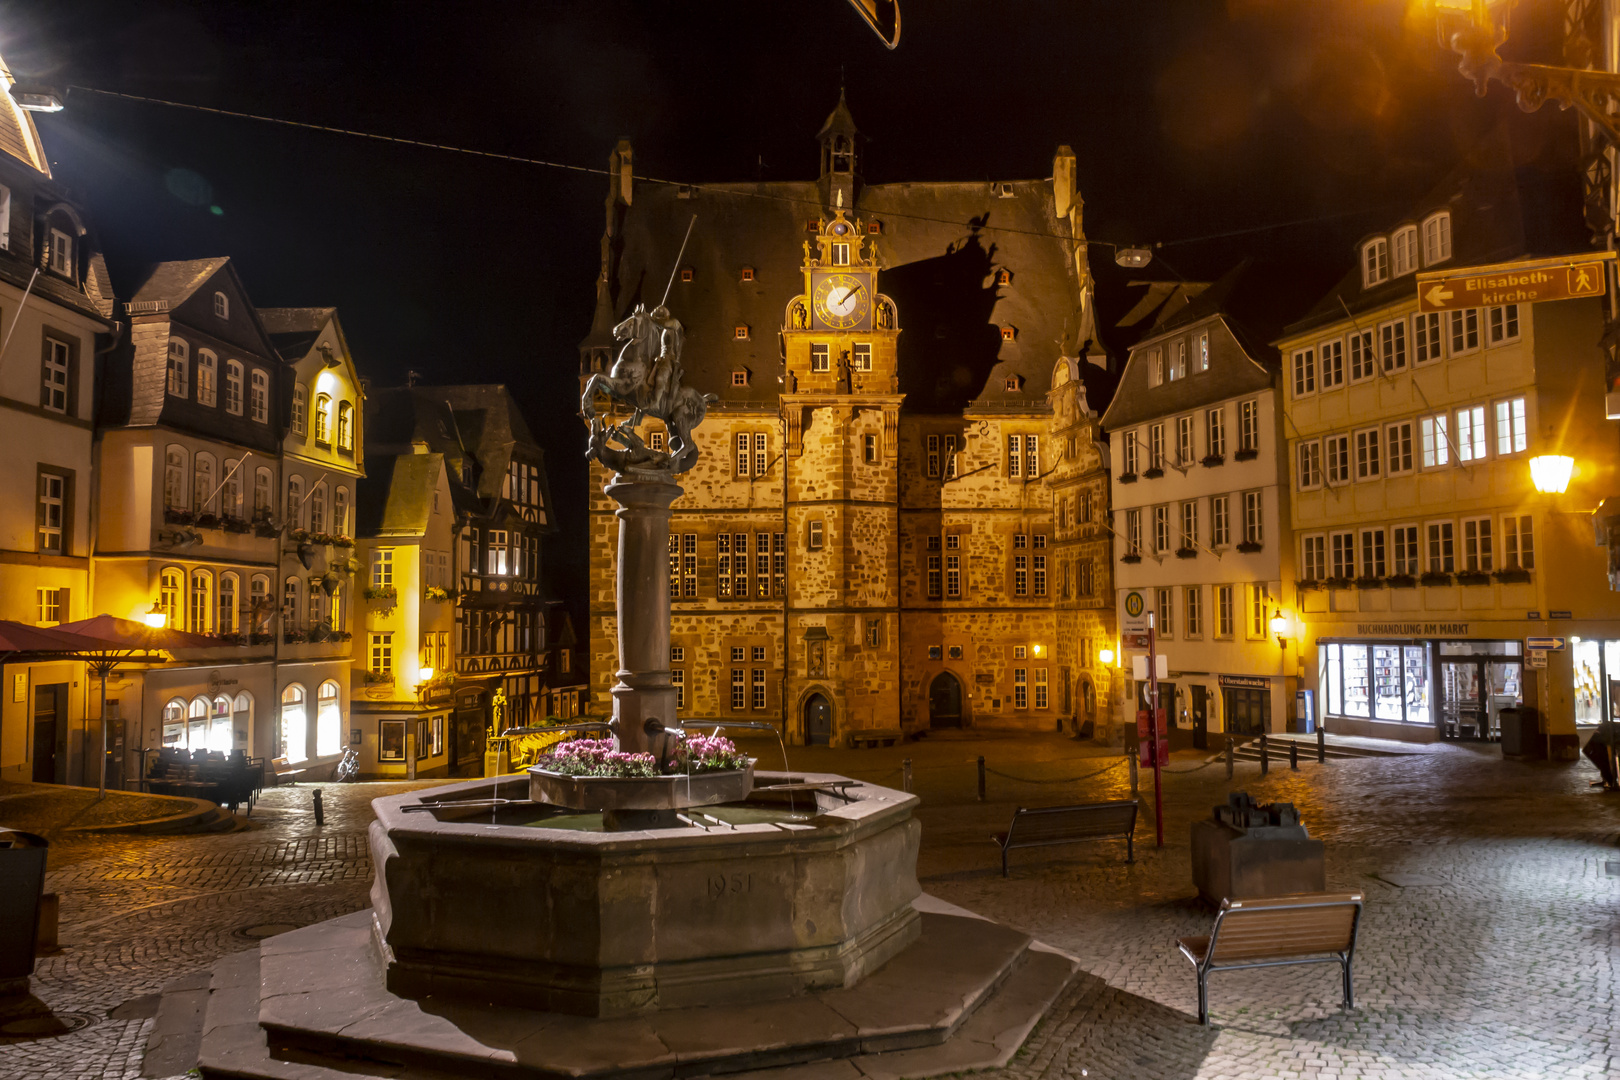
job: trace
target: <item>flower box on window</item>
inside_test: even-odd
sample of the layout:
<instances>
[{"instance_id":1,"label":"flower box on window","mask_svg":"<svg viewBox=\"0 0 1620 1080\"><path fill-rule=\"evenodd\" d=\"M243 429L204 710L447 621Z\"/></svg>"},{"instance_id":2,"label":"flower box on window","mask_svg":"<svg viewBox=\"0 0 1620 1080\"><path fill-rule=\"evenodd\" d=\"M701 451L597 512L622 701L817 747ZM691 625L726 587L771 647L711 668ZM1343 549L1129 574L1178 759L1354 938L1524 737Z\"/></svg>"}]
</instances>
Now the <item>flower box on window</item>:
<instances>
[{"instance_id":1,"label":"flower box on window","mask_svg":"<svg viewBox=\"0 0 1620 1080\"><path fill-rule=\"evenodd\" d=\"M308 641L308 635L304 630L298 629L288 629L283 632L283 644L300 644Z\"/></svg>"},{"instance_id":2,"label":"flower box on window","mask_svg":"<svg viewBox=\"0 0 1620 1080\"><path fill-rule=\"evenodd\" d=\"M397 591L395 587L391 586L374 587L368 586L363 591L364 598L373 601L395 601L397 597Z\"/></svg>"},{"instance_id":3,"label":"flower box on window","mask_svg":"<svg viewBox=\"0 0 1620 1080\"><path fill-rule=\"evenodd\" d=\"M1259 453L1258 448L1246 448L1235 451L1234 460L1239 462L1252 460L1258 457Z\"/></svg>"},{"instance_id":4,"label":"flower box on window","mask_svg":"<svg viewBox=\"0 0 1620 1080\"><path fill-rule=\"evenodd\" d=\"M1393 588L1415 588L1418 584L1417 580L1413 575L1407 574L1391 575L1385 579L1388 587Z\"/></svg>"},{"instance_id":5,"label":"flower box on window","mask_svg":"<svg viewBox=\"0 0 1620 1080\"><path fill-rule=\"evenodd\" d=\"M1191 559L1197 557L1197 549L1189 547L1182 547L1175 550L1175 556L1179 559Z\"/></svg>"},{"instance_id":6,"label":"flower box on window","mask_svg":"<svg viewBox=\"0 0 1620 1080\"><path fill-rule=\"evenodd\" d=\"M1505 584L1522 584L1531 582L1531 575L1530 571L1518 568L1497 570L1493 575L1496 581Z\"/></svg>"},{"instance_id":7,"label":"flower box on window","mask_svg":"<svg viewBox=\"0 0 1620 1080\"><path fill-rule=\"evenodd\" d=\"M1342 590L1349 589L1352 585L1352 579L1345 577L1328 577L1323 583L1326 588Z\"/></svg>"},{"instance_id":8,"label":"flower box on window","mask_svg":"<svg viewBox=\"0 0 1620 1080\"><path fill-rule=\"evenodd\" d=\"M1162 477L1164 474L1163 469L1155 467L1145 470L1142 475L1144 479L1154 479Z\"/></svg>"},{"instance_id":9,"label":"flower box on window","mask_svg":"<svg viewBox=\"0 0 1620 1080\"><path fill-rule=\"evenodd\" d=\"M1445 572L1424 572L1419 578L1419 582L1425 586L1448 586L1454 583L1452 574Z\"/></svg>"},{"instance_id":10,"label":"flower box on window","mask_svg":"<svg viewBox=\"0 0 1620 1080\"><path fill-rule=\"evenodd\" d=\"M1318 590L1323 587L1323 582L1315 579L1296 580L1296 591L1301 592L1306 592Z\"/></svg>"},{"instance_id":11,"label":"flower box on window","mask_svg":"<svg viewBox=\"0 0 1620 1080\"><path fill-rule=\"evenodd\" d=\"M332 538L331 542L333 546L343 549L352 549L354 546L354 540L348 536L338 535Z\"/></svg>"},{"instance_id":12,"label":"flower box on window","mask_svg":"<svg viewBox=\"0 0 1620 1080\"><path fill-rule=\"evenodd\" d=\"M385 685L394 683L394 676L392 672L382 672L368 671L364 673L364 682L368 685Z\"/></svg>"},{"instance_id":13,"label":"flower box on window","mask_svg":"<svg viewBox=\"0 0 1620 1080\"><path fill-rule=\"evenodd\" d=\"M290 539L296 543L301 544L309 542L311 535L308 530L300 528L294 528L289 534Z\"/></svg>"},{"instance_id":14,"label":"flower box on window","mask_svg":"<svg viewBox=\"0 0 1620 1080\"><path fill-rule=\"evenodd\" d=\"M274 522L266 518L259 518L254 521L253 530L256 536L262 538L273 538L277 536L279 531Z\"/></svg>"},{"instance_id":15,"label":"flower box on window","mask_svg":"<svg viewBox=\"0 0 1620 1080\"><path fill-rule=\"evenodd\" d=\"M253 524L242 518L227 516L222 519L220 527L227 532L245 534L252 530Z\"/></svg>"},{"instance_id":16,"label":"flower box on window","mask_svg":"<svg viewBox=\"0 0 1620 1080\"><path fill-rule=\"evenodd\" d=\"M190 525L196 522L196 515L190 510L165 507L164 512L164 521L169 524L177 524Z\"/></svg>"},{"instance_id":17,"label":"flower box on window","mask_svg":"<svg viewBox=\"0 0 1620 1080\"><path fill-rule=\"evenodd\" d=\"M1138 479L1138 475L1134 473L1123 473L1117 478L1119 483L1123 484L1136 482Z\"/></svg>"},{"instance_id":18,"label":"flower box on window","mask_svg":"<svg viewBox=\"0 0 1620 1080\"><path fill-rule=\"evenodd\" d=\"M308 540L312 543L319 545L331 546L336 543L336 537L331 534L323 532L318 532L310 535Z\"/></svg>"},{"instance_id":19,"label":"flower box on window","mask_svg":"<svg viewBox=\"0 0 1620 1080\"><path fill-rule=\"evenodd\" d=\"M427 586L424 591L424 599L436 602L446 602L449 598L449 594L447 590L443 588L435 586Z\"/></svg>"},{"instance_id":20,"label":"flower box on window","mask_svg":"<svg viewBox=\"0 0 1620 1080\"><path fill-rule=\"evenodd\" d=\"M1385 587L1386 582L1384 578L1376 576L1362 576L1355 579L1354 584L1359 589L1375 589Z\"/></svg>"},{"instance_id":21,"label":"flower box on window","mask_svg":"<svg viewBox=\"0 0 1620 1080\"><path fill-rule=\"evenodd\" d=\"M1210 454L1205 456L1201 460L1201 464L1206 467L1216 467L1224 464L1225 459L1224 455L1218 454Z\"/></svg>"},{"instance_id":22,"label":"flower box on window","mask_svg":"<svg viewBox=\"0 0 1620 1080\"><path fill-rule=\"evenodd\" d=\"M1467 585L1488 585L1493 581L1490 572L1476 571L1463 571L1457 573L1456 580L1458 584Z\"/></svg>"},{"instance_id":23,"label":"flower box on window","mask_svg":"<svg viewBox=\"0 0 1620 1080\"><path fill-rule=\"evenodd\" d=\"M1142 558L1140 554L1127 554L1121 557L1121 562L1131 564L1137 564L1141 562Z\"/></svg>"},{"instance_id":24,"label":"flower box on window","mask_svg":"<svg viewBox=\"0 0 1620 1080\"><path fill-rule=\"evenodd\" d=\"M1244 541L1236 544L1236 550L1241 553L1255 553L1264 549L1261 543L1250 541Z\"/></svg>"},{"instance_id":25,"label":"flower box on window","mask_svg":"<svg viewBox=\"0 0 1620 1080\"><path fill-rule=\"evenodd\" d=\"M221 520L218 515L210 513L203 513L197 516L194 524L199 528L208 528L212 529L221 527Z\"/></svg>"}]
</instances>

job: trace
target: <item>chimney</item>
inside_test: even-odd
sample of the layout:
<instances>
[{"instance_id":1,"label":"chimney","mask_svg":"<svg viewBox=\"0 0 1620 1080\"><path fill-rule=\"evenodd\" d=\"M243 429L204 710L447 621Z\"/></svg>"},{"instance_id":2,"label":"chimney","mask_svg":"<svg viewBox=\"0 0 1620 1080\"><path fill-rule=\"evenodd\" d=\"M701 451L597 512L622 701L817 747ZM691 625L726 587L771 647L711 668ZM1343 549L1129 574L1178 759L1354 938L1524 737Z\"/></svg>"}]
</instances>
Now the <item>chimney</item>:
<instances>
[{"instance_id":1,"label":"chimney","mask_svg":"<svg viewBox=\"0 0 1620 1080\"><path fill-rule=\"evenodd\" d=\"M412 441L411 445L413 454L418 455L425 455L430 451L427 442L423 440L418 439Z\"/></svg>"},{"instance_id":2,"label":"chimney","mask_svg":"<svg viewBox=\"0 0 1620 1080\"><path fill-rule=\"evenodd\" d=\"M1074 205L1076 189L1076 157L1072 149L1067 145L1060 145L1057 149L1053 164L1053 190L1056 216L1059 220L1068 218Z\"/></svg>"},{"instance_id":3,"label":"chimney","mask_svg":"<svg viewBox=\"0 0 1620 1080\"><path fill-rule=\"evenodd\" d=\"M615 182L615 196L626 205L632 204L633 186L633 151L629 139L620 139L610 159L610 172L614 174Z\"/></svg>"}]
</instances>

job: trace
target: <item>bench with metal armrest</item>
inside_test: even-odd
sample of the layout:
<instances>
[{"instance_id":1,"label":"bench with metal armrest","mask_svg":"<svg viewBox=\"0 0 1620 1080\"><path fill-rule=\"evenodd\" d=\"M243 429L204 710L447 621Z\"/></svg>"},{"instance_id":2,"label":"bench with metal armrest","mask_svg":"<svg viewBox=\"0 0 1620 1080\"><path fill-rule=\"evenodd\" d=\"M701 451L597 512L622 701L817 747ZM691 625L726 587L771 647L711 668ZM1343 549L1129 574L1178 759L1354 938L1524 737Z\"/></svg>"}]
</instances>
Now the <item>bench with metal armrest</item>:
<instances>
[{"instance_id":1,"label":"bench with metal armrest","mask_svg":"<svg viewBox=\"0 0 1620 1080\"><path fill-rule=\"evenodd\" d=\"M1012 848L1033 847L1110 839L1124 839L1127 844L1127 863L1134 862L1133 837L1138 805L1134 799L1091 804L1017 809L1007 831L993 835L993 839L1001 847L1003 876L1008 876L1008 853Z\"/></svg>"},{"instance_id":2,"label":"bench with metal armrest","mask_svg":"<svg viewBox=\"0 0 1620 1080\"><path fill-rule=\"evenodd\" d=\"M1212 971L1337 961L1342 969L1344 1008L1353 1010L1352 965L1363 898L1359 893L1306 893L1284 896L1223 901L1209 936L1178 938L1178 948L1194 964L1197 974L1199 1024L1208 1025L1207 977Z\"/></svg>"}]
</instances>

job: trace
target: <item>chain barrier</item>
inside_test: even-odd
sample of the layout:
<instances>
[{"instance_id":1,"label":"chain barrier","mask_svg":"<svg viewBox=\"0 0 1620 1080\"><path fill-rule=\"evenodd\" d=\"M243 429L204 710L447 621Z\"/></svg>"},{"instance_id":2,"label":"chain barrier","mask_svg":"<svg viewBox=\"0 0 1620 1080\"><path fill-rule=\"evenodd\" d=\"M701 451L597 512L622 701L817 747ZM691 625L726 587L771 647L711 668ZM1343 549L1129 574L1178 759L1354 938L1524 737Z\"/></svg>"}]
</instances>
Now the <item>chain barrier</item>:
<instances>
[{"instance_id":1,"label":"chain barrier","mask_svg":"<svg viewBox=\"0 0 1620 1080\"><path fill-rule=\"evenodd\" d=\"M986 766L986 772L1002 778L1029 784L1062 784L1078 782L1101 775L1126 763L1126 759L1122 758L1109 765L1089 773L1074 777L1043 779L1033 779L1014 775Z\"/></svg>"}]
</instances>

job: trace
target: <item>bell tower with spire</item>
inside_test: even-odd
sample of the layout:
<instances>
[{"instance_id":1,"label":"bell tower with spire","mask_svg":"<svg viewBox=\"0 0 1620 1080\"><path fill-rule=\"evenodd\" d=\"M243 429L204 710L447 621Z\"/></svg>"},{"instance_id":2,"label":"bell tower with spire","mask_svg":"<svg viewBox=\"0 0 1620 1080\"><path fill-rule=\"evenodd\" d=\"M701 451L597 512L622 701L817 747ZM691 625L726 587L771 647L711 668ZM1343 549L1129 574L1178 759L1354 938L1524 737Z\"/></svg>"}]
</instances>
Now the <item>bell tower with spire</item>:
<instances>
[{"instance_id":1,"label":"bell tower with spire","mask_svg":"<svg viewBox=\"0 0 1620 1080\"><path fill-rule=\"evenodd\" d=\"M841 207L852 212L855 206L858 181L856 141L858 132L846 102L844 90L841 86L839 99L836 106L823 125L817 137L821 145L821 158L819 184L824 207L830 209Z\"/></svg>"}]
</instances>

